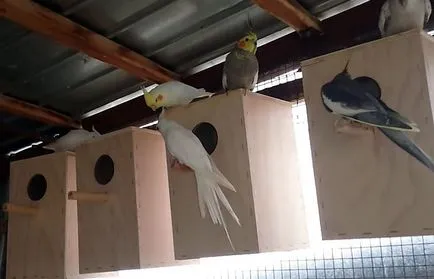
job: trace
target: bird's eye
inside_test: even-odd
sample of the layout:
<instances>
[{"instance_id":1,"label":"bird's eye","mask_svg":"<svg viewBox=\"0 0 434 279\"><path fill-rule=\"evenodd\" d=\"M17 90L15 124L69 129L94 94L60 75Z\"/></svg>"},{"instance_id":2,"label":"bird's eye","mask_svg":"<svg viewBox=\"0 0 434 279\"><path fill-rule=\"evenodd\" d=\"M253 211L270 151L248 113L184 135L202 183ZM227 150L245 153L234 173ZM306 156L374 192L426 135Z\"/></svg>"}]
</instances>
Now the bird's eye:
<instances>
[{"instance_id":1,"label":"bird's eye","mask_svg":"<svg viewBox=\"0 0 434 279\"><path fill-rule=\"evenodd\" d=\"M246 43L248 41L250 40L247 38L245 38Z\"/></svg>"}]
</instances>

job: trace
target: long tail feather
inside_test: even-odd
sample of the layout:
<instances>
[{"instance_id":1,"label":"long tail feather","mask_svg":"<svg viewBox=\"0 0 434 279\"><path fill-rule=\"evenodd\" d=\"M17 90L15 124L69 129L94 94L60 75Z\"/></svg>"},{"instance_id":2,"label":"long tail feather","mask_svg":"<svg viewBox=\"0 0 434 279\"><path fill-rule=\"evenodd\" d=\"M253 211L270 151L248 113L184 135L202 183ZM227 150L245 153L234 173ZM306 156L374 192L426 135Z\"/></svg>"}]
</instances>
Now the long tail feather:
<instances>
[{"instance_id":1,"label":"long tail feather","mask_svg":"<svg viewBox=\"0 0 434 279\"><path fill-rule=\"evenodd\" d=\"M241 226L239 219L230 205L229 201L227 199L221 189L218 182L222 178L213 172L208 171L204 170L198 170L200 171L195 171L195 175L198 189L198 194L199 206L201 213L202 218L206 217L205 216L205 204L208 209L211 219L214 224L222 225L233 250L235 250L232 241L228 232L226 223L223 216L219 202L219 199L225 207L238 224Z\"/></svg>"},{"instance_id":2,"label":"long tail feather","mask_svg":"<svg viewBox=\"0 0 434 279\"><path fill-rule=\"evenodd\" d=\"M419 147L404 133L400 131L393 130L380 128L379 130L392 141L399 146L408 153L432 171L434 171L434 162L432 158L427 154Z\"/></svg>"},{"instance_id":3,"label":"long tail feather","mask_svg":"<svg viewBox=\"0 0 434 279\"><path fill-rule=\"evenodd\" d=\"M232 183L223 175L214 162L210 156L208 155L209 160L211 164L212 170L211 174L214 176L217 181L217 183L226 188L235 192L236 192L236 190Z\"/></svg>"}]
</instances>

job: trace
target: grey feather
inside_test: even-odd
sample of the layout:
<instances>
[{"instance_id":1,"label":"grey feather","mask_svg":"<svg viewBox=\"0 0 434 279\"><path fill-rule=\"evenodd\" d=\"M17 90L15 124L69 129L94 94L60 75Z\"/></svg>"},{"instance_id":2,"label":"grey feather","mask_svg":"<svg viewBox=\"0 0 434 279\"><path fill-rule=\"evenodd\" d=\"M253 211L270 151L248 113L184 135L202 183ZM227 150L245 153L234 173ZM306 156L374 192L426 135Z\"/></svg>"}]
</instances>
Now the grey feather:
<instances>
[{"instance_id":1,"label":"grey feather","mask_svg":"<svg viewBox=\"0 0 434 279\"><path fill-rule=\"evenodd\" d=\"M259 64L255 54L249 52L238 48L234 48L228 55L226 58L224 65L222 81L224 90L246 89L253 90L258 80Z\"/></svg>"},{"instance_id":2,"label":"grey feather","mask_svg":"<svg viewBox=\"0 0 434 279\"><path fill-rule=\"evenodd\" d=\"M386 0L381 9L378 23L378 27L383 37L389 36L414 29L423 29L426 23L428 22L431 15L431 4L430 0Z\"/></svg>"},{"instance_id":3,"label":"grey feather","mask_svg":"<svg viewBox=\"0 0 434 279\"><path fill-rule=\"evenodd\" d=\"M378 128L383 134L400 147L415 158L429 169L434 172L434 164L433 159L412 141L404 132L390 129Z\"/></svg>"}]
</instances>

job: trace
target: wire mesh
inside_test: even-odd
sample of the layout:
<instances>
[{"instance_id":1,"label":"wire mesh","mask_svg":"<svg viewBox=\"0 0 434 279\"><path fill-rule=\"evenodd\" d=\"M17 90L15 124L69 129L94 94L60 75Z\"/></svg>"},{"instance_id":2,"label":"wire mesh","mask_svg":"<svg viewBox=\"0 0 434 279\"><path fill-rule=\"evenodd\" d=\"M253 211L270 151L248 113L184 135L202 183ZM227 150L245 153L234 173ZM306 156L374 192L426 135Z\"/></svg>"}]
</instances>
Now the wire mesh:
<instances>
[{"instance_id":1,"label":"wire mesh","mask_svg":"<svg viewBox=\"0 0 434 279\"><path fill-rule=\"evenodd\" d=\"M414 236L409 237L332 241L332 244L320 249L297 251L275 263L247 270L233 269L225 270L218 274L214 274L208 278L221 279L296 279L351 278L434 278L434 236Z\"/></svg>"}]
</instances>

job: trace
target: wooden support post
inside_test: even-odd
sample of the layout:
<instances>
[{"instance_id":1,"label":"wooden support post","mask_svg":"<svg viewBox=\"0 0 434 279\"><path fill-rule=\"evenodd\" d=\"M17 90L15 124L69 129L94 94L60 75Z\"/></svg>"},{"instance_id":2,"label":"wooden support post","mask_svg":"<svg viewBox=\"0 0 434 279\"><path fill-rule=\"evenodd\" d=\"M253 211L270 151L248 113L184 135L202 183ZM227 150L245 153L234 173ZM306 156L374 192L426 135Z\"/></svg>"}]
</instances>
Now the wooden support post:
<instances>
[{"instance_id":1,"label":"wooden support post","mask_svg":"<svg viewBox=\"0 0 434 279\"><path fill-rule=\"evenodd\" d=\"M54 111L10 97L4 95L0 95L0 111L5 111L11 114L26 118L35 120L46 124L64 126L74 128L79 128L81 127L80 123L67 116L61 114Z\"/></svg>"},{"instance_id":2,"label":"wooden support post","mask_svg":"<svg viewBox=\"0 0 434 279\"><path fill-rule=\"evenodd\" d=\"M305 9L295 0L251 0L260 7L268 12L275 17L292 27L297 31L301 31L305 29L312 28L321 31L320 23L318 19L312 15Z\"/></svg>"},{"instance_id":3,"label":"wooden support post","mask_svg":"<svg viewBox=\"0 0 434 279\"><path fill-rule=\"evenodd\" d=\"M166 69L154 62L133 51L110 40L103 36L93 32L78 24L64 17L49 10L30 0L2 0L0 3L0 16L4 17L35 32L42 34L59 43L71 48L85 53L94 58L115 66L126 71L139 78L151 81L156 83L160 83L179 78L177 74Z\"/></svg>"}]
</instances>

